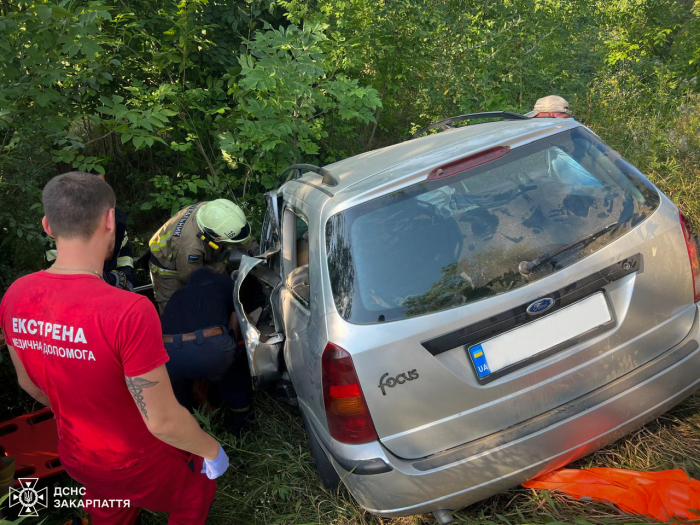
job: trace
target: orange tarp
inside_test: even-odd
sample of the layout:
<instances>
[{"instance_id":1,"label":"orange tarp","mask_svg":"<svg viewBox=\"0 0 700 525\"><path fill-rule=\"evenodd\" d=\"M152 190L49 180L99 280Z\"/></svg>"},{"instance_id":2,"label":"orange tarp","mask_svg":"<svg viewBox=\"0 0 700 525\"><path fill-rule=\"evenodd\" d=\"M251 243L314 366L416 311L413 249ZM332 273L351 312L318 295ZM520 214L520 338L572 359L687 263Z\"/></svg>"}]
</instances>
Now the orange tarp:
<instances>
[{"instance_id":1,"label":"orange tarp","mask_svg":"<svg viewBox=\"0 0 700 525\"><path fill-rule=\"evenodd\" d=\"M674 518L693 519L700 519L700 481L691 478L683 471L679 469L656 472L646 472L609 468L593 468L583 470L563 469L544 474L523 484L526 488L554 490L566 493L579 499L588 498L598 501L612 502L625 512L651 516L661 521L666 522Z\"/></svg>"}]
</instances>

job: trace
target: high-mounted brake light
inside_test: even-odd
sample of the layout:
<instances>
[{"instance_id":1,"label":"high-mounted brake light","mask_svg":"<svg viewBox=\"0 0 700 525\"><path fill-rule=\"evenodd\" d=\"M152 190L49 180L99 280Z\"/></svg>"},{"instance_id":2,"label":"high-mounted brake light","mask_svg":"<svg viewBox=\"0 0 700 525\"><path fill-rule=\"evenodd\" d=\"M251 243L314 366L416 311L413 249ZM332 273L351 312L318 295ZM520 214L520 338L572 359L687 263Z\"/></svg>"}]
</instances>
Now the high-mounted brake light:
<instances>
[{"instance_id":1,"label":"high-mounted brake light","mask_svg":"<svg viewBox=\"0 0 700 525\"><path fill-rule=\"evenodd\" d=\"M505 155L510 151L510 147L506 146L498 146L480 152L461 159L456 160L435 169L428 175L428 180L434 180L446 178L484 164L497 159Z\"/></svg>"},{"instance_id":2,"label":"high-mounted brake light","mask_svg":"<svg viewBox=\"0 0 700 525\"><path fill-rule=\"evenodd\" d=\"M693 285L694 299L695 302L700 301L700 258L697 239L692 233L689 222L685 216L681 213L679 213L680 221L687 249L691 268Z\"/></svg>"},{"instance_id":3,"label":"high-mounted brake light","mask_svg":"<svg viewBox=\"0 0 700 525\"><path fill-rule=\"evenodd\" d=\"M357 444L377 440L377 434L363 395L351 356L347 351L332 343L328 343L322 355L322 378L325 408L330 433L333 438L346 443Z\"/></svg>"}]
</instances>

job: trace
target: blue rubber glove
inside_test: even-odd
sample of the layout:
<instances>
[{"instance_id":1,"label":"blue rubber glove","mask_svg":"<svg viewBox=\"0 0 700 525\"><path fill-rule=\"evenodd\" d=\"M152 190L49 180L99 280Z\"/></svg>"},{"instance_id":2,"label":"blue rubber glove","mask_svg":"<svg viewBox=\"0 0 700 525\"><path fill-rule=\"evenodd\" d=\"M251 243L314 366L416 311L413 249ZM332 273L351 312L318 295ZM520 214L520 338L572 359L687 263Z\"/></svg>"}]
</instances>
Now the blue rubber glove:
<instances>
[{"instance_id":1,"label":"blue rubber glove","mask_svg":"<svg viewBox=\"0 0 700 525\"><path fill-rule=\"evenodd\" d=\"M204 459L203 467L201 473L205 473L209 479L216 479L225 473L229 466L229 458L221 446L219 452L216 458L212 460Z\"/></svg>"}]
</instances>

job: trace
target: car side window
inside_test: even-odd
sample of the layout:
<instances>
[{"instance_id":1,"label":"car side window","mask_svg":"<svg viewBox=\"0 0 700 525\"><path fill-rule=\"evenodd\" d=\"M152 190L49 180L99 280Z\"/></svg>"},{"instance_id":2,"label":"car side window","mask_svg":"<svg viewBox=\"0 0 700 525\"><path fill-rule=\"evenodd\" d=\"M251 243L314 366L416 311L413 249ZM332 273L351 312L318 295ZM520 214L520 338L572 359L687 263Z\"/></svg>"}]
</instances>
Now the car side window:
<instances>
[{"instance_id":1,"label":"car side window","mask_svg":"<svg viewBox=\"0 0 700 525\"><path fill-rule=\"evenodd\" d=\"M282 250L283 276L287 286L295 298L301 302L305 307L309 308L309 269L308 264L309 256L308 225L305 219L290 208L285 208L283 216L282 229Z\"/></svg>"}]
</instances>

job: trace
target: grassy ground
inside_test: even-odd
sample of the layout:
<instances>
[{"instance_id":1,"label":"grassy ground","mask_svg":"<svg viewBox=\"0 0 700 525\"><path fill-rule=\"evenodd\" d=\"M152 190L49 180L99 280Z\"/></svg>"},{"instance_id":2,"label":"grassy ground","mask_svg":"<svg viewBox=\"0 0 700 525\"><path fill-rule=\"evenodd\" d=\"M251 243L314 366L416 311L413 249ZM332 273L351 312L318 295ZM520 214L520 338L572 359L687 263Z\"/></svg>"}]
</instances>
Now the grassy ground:
<instances>
[{"instance_id":1,"label":"grassy ground","mask_svg":"<svg viewBox=\"0 0 700 525\"><path fill-rule=\"evenodd\" d=\"M201 420L223 443L232 461L232 467L219 481L218 493L210 515L209 524L326 524L419 525L436 523L431 514L398 519L379 518L363 511L344 489L330 493L320 486L301 421L296 411L281 405L264 393L256 395L256 423L254 431L238 440L226 431L216 415ZM700 394L690 398L667 414L625 438L577 462L574 467L616 467L651 471L681 467L694 477L700 478ZM578 525L653 522L644 518L624 514L611 505L577 501L562 495L516 488L462 510L456 514L458 523L476 523L500 525L531 523L574 523ZM74 510L55 510L45 515L47 524L60 523L79 514ZM165 524L168 520L164 514L145 512L143 525ZM66 477L56 481L59 486L69 486L72 482Z\"/></svg>"},{"instance_id":2,"label":"grassy ground","mask_svg":"<svg viewBox=\"0 0 700 525\"><path fill-rule=\"evenodd\" d=\"M289 410L263 394L257 397L258 423L254 432L239 442L222 432L215 422L212 429L227 442L234 466L222 481L211 515L211 523L290 524L314 523L325 524L386 524L403 525L436 523L431 515L391 520L377 517L363 511L344 490L329 492L322 489L309 453L303 427L295 411ZM578 462L575 466L583 468L601 466L648 470L683 468L692 476L700 478L700 395L692 397L669 413L624 439ZM579 502L564 496L517 488L462 510L457 515L460 522L499 523L626 523L645 520L625 515L610 505ZM162 517L153 515L146 523L164 523Z\"/></svg>"}]
</instances>

